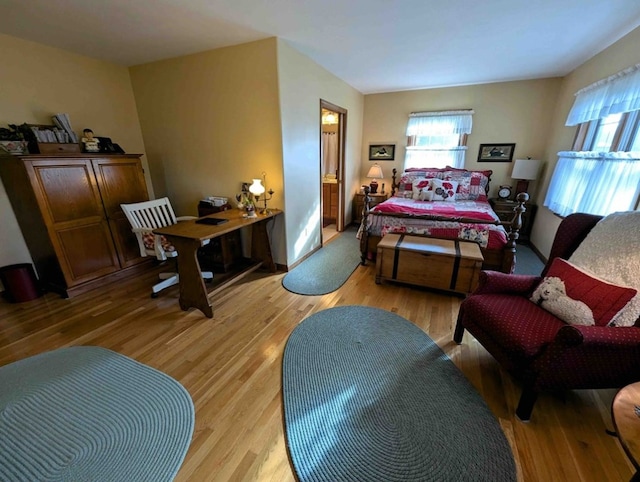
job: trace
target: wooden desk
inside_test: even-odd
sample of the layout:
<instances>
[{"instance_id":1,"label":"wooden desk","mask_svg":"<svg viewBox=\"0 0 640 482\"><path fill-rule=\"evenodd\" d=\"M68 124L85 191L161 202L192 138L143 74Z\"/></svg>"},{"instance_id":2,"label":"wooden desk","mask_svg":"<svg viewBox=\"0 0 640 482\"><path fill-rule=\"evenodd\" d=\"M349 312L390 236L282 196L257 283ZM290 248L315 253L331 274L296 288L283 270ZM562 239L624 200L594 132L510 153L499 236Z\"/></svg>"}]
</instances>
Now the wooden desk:
<instances>
[{"instance_id":1,"label":"wooden desk","mask_svg":"<svg viewBox=\"0 0 640 482\"><path fill-rule=\"evenodd\" d=\"M635 411L635 407L640 405L640 381L629 385L621 389L616 395L612 404L612 417L615 430L620 441L621 445L637 471L640 471L640 418ZM638 473L631 480L640 480Z\"/></svg>"},{"instance_id":2,"label":"wooden desk","mask_svg":"<svg viewBox=\"0 0 640 482\"><path fill-rule=\"evenodd\" d=\"M180 306L185 311L192 307L198 308L209 318L213 318L213 311L208 297L214 294L250 272L263 267L275 273L276 268L272 257L270 243L267 231L267 222L283 212L273 208L268 215L259 215L254 218L243 217L243 211L233 209L205 217L225 218L230 220L226 223L218 225L197 224L195 220L181 222L177 224L153 231L157 234L164 235L170 243L174 245L178 253L177 260L179 279L180 296L179 300ZM251 226L251 262L210 293L208 293L202 277L197 255L198 248L204 245L206 241L240 229L247 226Z\"/></svg>"}]
</instances>

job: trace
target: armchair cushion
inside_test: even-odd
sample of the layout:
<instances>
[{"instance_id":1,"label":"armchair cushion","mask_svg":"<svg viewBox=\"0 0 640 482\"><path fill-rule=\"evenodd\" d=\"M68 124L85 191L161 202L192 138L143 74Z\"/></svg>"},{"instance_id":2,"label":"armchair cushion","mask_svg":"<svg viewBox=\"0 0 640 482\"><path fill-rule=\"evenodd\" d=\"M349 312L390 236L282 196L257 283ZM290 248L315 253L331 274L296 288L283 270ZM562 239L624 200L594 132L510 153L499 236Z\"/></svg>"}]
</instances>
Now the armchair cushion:
<instances>
[{"instance_id":1,"label":"armchair cushion","mask_svg":"<svg viewBox=\"0 0 640 482\"><path fill-rule=\"evenodd\" d=\"M543 282L535 291L531 301L537 302L543 308L553 313L565 321L572 324L605 326L609 324L637 293L637 289L615 285L594 276L580 269L568 262L560 258L555 258L552 263Z\"/></svg>"},{"instance_id":2,"label":"armchair cushion","mask_svg":"<svg viewBox=\"0 0 640 482\"><path fill-rule=\"evenodd\" d=\"M601 219L591 230L569 259L573 264L617 285L628 286L640 291L640 237L638 231L640 224L640 211L630 211L613 213ZM619 326L632 326L640 321L640 295L636 295L622 311L612 320L612 324Z\"/></svg>"}]
</instances>

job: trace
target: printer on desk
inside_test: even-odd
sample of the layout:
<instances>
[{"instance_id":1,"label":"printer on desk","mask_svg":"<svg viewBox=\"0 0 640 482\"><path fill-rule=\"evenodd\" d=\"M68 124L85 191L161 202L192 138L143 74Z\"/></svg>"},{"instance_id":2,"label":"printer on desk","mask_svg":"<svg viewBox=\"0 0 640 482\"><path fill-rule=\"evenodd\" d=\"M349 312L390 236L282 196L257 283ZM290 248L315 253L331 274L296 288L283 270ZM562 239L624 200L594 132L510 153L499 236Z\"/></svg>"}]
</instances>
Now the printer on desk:
<instances>
[{"instance_id":1,"label":"printer on desk","mask_svg":"<svg viewBox=\"0 0 640 482\"><path fill-rule=\"evenodd\" d=\"M224 197L217 197L211 196L204 199L200 200L198 207L198 216L200 217L205 216L227 210L233 208L228 202L228 198Z\"/></svg>"}]
</instances>

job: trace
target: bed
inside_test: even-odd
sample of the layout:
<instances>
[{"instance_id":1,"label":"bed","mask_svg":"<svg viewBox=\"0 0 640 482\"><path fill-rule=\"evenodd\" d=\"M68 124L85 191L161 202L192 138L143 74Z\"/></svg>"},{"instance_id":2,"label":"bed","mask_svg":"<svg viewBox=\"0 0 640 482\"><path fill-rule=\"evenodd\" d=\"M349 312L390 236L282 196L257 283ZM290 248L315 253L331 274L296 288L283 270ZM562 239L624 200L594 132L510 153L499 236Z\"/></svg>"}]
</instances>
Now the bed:
<instances>
[{"instance_id":1,"label":"bed","mask_svg":"<svg viewBox=\"0 0 640 482\"><path fill-rule=\"evenodd\" d=\"M525 211L524 203L529 199L527 193L520 193L517 198L518 204L514 210L514 218L510 221L501 221L488 203L488 196L492 171L488 170L474 171L447 167L442 169L428 168L414 168L405 170L396 183L397 170L393 168L391 198L371 208L369 204L369 188L365 186L365 204L359 233L362 264L374 256L378 242L386 233L398 233L449 239L460 239L478 243L484 258L483 268L512 273L515 267L516 255L516 242L522 223L521 213Z\"/></svg>"}]
</instances>

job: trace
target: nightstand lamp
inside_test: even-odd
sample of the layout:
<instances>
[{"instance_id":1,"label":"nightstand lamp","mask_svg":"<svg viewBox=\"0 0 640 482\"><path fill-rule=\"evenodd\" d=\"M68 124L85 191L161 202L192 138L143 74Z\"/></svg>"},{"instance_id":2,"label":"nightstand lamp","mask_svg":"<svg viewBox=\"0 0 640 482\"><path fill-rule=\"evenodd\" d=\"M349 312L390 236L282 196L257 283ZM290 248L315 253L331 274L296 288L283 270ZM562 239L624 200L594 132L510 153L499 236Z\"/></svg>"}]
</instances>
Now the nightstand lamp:
<instances>
[{"instance_id":1,"label":"nightstand lamp","mask_svg":"<svg viewBox=\"0 0 640 482\"><path fill-rule=\"evenodd\" d=\"M528 158L526 159L516 159L511 176L514 179L518 180L514 195L516 196L521 192L528 192L529 182L537 179L542 161L534 159Z\"/></svg>"},{"instance_id":2,"label":"nightstand lamp","mask_svg":"<svg viewBox=\"0 0 640 482\"><path fill-rule=\"evenodd\" d=\"M381 168L376 162L369 170L367 174L367 178L372 178L370 185L370 193L373 194L377 193L378 185L376 178L383 178L383 173Z\"/></svg>"}]
</instances>

